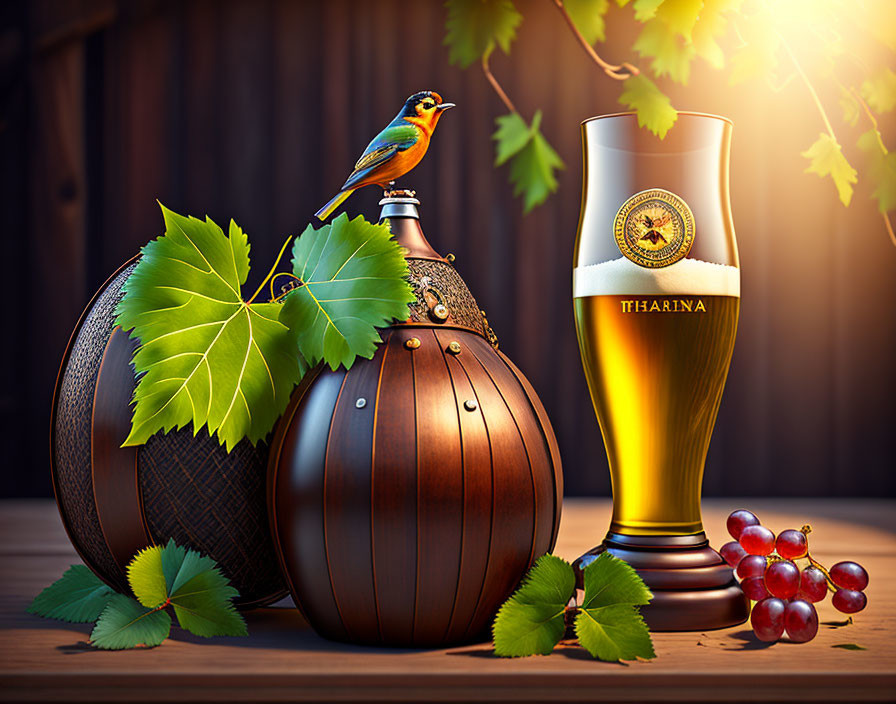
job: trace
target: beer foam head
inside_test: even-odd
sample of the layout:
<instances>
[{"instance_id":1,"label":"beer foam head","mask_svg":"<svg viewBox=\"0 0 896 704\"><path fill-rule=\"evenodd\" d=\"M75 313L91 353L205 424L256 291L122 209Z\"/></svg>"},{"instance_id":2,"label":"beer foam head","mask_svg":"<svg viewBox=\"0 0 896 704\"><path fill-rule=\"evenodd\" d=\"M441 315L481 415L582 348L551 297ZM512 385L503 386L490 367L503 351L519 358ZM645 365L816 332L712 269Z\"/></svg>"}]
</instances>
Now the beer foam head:
<instances>
[{"instance_id":1,"label":"beer foam head","mask_svg":"<svg viewBox=\"0 0 896 704\"><path fill-rule=\"evenodd\" d=\"M676 295L680 294L701 295L740 296L740 275L737 267L712 263L699 260L686 258L668 266L659 268L645 268L623 257L606 262L574 268L573 280L574 298L598 295Z\"/></svg>"}]
</instances>

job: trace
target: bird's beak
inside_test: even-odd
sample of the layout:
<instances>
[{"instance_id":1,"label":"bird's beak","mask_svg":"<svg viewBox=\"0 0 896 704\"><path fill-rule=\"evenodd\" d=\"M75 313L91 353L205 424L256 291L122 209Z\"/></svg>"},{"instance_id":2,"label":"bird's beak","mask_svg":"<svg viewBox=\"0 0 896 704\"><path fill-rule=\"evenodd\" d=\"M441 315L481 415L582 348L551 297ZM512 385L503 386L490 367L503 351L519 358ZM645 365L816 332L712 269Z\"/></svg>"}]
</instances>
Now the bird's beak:
<instances>
[{"instance_id":1,"label":"bird's beak","mask_svg":"<svg viewBox=\"0 0 896 704\"><path fill-rule=\"evenodd\" d=\"M436 106L436 110L443 111L457 106L455 105L457 104L452 103L442 103Z\"/></svg>"}]
</instances>

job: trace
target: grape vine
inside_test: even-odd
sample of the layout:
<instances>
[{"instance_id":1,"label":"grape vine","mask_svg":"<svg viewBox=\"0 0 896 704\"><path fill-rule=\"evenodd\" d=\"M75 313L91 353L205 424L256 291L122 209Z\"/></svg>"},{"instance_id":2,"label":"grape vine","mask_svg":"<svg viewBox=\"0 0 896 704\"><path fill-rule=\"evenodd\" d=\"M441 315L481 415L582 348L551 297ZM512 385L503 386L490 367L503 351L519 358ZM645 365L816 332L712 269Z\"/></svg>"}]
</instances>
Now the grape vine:
<instances>
[{"instance_id":1,"label":"grape vine","mask_svg":"<svg viewBox=\"0 0 896 704\"><path fill-rule=\"evenodd\" d=\"M810 108L818 114L823 131L801 155L808 160L807 172L830 178L843 205L848 206L860 177L872 184L872 195L891 241L896 246L891 214L896 210L896 153L887 148L879 117L896 109L896 73L890 68L896 48L896 3L886 0L549 0L598 69L607 77L623 85L617 102L636 113L639 124L662 139L675 122L678 114L657 82L661 79L687 85L693 61L700 59L719 71L727 70L729 86L763 79L772 91L781 92L797 78L808 94ZM508 162L515 194L524 196L524 213L545 201L557 188L555 173L564 164L541 132L541 112L537 110L530 123L525 120L490 69L489 58L496 46L508 54L522 17L511 0L447 0L446 43L450 49L450 61L465 68L479 61L486 78L509 112L497 118L495 166ZM626 60L616 65L604 59L594 47L605 40L611 3L631 13L642 28L631 48L640 58L641 67ZM843 133L861 122L868 126L855 140L855 147L864 154L861 175L845 154ZM835 127L821 84L838 92L842 126Z\"/></svg>"}]
</instances>

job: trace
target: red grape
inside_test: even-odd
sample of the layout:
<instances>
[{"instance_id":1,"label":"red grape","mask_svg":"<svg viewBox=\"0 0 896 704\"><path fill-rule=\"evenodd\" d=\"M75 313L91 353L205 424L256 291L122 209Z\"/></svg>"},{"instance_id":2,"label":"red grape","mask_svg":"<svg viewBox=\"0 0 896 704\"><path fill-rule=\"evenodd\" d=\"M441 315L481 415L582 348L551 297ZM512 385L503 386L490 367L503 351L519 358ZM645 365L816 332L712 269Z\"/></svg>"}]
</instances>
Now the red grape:
<instances>
[{"instance_id":1,"label":"red grape","mask_svg":"<svg viewBox=\"0 0 896 704\"><path fill-rule=\"evenodd\" d=\"M805 534L797 530L790 529L782 532L778 535L775 545L777 553L782 557L786 559L797 559L806 556L808 552L808 542Z\"/></svg>"},{"instance_id":2,"label":"red grape","mask_svg":"<svg viewBox=\"0 0 896 704\"><path fill-rule=\"evenodd\" d=\"M755 555L768 555L775 549L775 537L773 532L767 528L760 525L751 525L744 528L738 539L741 545L748 554Z\"/></svg>"},{"instance_id":3,"label":"red grape","mask_svg":"<svg viewBox=\"0 0 896 704\"><path fill-rule=\"evenodd\" d=\"M783 599L790 599L796 596L800 585L800 571L793 562L785 560L775 562L768 566L764 573L765 586L773 596Z\"/></svg>"},{"instance_id":4,"label":"red grape","mask_svg":"<svg viewBox=\"0 0 896 704\"><path fill-rule=\"evenodd\" d=\"M827 581L823 572L815 567L809 566L802 571L800 578L799 598L814 603L824 600L827 593Z\"/></svg>"},{"instance_id":5,"label":"red grape","mask_svg":"<svg viewBox=\"0 0 896 704\"><path fill-rule=\"evenodd\" d=\"M849 561L845 561L834 564L829 571L831 579L837 586L847 590L862 591L866 588L869 581L868 575L865 569L860 565L854 562Z\"/></svg>"},{"instance_id":6,"label":"red grape","mask_svg":"<svg viewBox=\"0 0 896 704\"><path fill-rule=\"evenodd\" d=\"M736 572L739 578L744 579L752 577L762 577L765 573L767 561L764 556L752 555L748 555L739 562Z\"/></svg>"},{"instance_id":7,"label":"red grape","mask_svg":"<svg viewBox=\"0 0 896 704\"><path fill-rule=\"evenodd\" d=\"M739 539L742 532L745 527L760 524L759 520L752 512L745 510L736 510L730 514L727 520L727 528L729 533L735 540Z\"/></svg>"},{"instance_id":8,"label":"red grape","mask_svg":"<svg viewBox=\"0 0 896 704\"><path fill-rule=\"evenodd\" d=\"M786 604L784 616L784 624L787 634L792 641L800 643L812 640L818 631L818 618L816 610L812 604L798 599Z\"/></svg>"},{"instance_id":9,"label":"red grape","mask_svg":"<svg viewBox=\"0 0 896 704\"><path fill-rule=\"evenodd\" d=\"M840 588L836 591L832 598L832 603L836 609L844 613L855 613L864 609L867 603L867 598L864 592Z\"/></svg>"},{"instance_id":10,"label":"red grape","mask_svg":"<svg viewBox=\"0 0 896 704\"><path fill-rule=\"evenodd\" d=\"M739 563L746 555L746 553L738 542L734 541L731 541L722 546L719 552L721 556L727 563L730 567L736 567Z\"/></svg>"},{"instance_id":11,"label":"red grape","mask_svg":"<svg viewBox=\"0 0 896 704\"><path fill-rule=\"evenodd\" d=\"M769 597L770 595L765 585L763 577L751 577L743 580L740 585L745 595L752 601L760 601Z\"/></svg>"},{"instance_id":12,"label":"red grape","mask_svg":"<svg viewBox=\"0 0 896 704\"><path fill-rule=\"evenodd\" d=\"M777 641L784 632L784 616L786 605L784 601L777 598L771 597L762 600L753 607L750 618L755 635L762 641L771 642Z\"/></svg>"}]
</instances>

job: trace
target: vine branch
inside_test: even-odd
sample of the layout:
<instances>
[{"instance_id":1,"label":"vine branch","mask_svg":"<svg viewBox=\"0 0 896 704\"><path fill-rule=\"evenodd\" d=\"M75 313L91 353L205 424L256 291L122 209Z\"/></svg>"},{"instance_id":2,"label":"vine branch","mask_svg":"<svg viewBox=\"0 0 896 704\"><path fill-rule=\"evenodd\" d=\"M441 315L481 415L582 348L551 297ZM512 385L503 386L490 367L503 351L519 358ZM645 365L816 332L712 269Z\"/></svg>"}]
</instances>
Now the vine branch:
<instances>
[{"instance_id":1,"label":"vine branch","mask_svg":"<svg viewBox=\"0 0 896 704\"><path fill-rule=\"evenodd\" d=\"M814 87L795 56L787 42L778 34L779 38L788 55L807 88L820 114L828 133L833 140L839 144L827 114Z\"/></svg>"},{"instance_id":2,"label":"vine branch","mask_svg":"<svg viewBox=\"0 0 896 704\"><path fill-rule=\"evenodd\" d=\"M483 54L481 62L483 71L490 84L504 104L511 113L519 114L514 105L490 70L489 63L490 54L492 53L493 47L489 47Z\"/></svg>"},{"instance_id":3,"label":"vine branch","mask_svg":"<svg viewBox=\"0 0 896 704\"><path fill-rule=\"evenodd\" d=\"M855 87L851 87L850 92L859 103L871 123L874 130L878 145L884 157L888 156L888 151L883 141L878 124L877 120L870 108ZM885 225L885 227L893 245L896 246L896 233L890 220L888 213L879 211Z\"/></svg>"},{"instance_id":4,"label":"vine branch","mask_svg":"<svg viewBox=\"0 0 896 704\"><path fill-rule=\"evenodd\" d=\"M277 272L270 280L270 286L271 302L277 302L290 293L292 289L287 290L279 295L274 295L274 282L278 276L286 276L290 277L298 282L298 286L303 286L305 282L299 277L289 272Z\"/></svg>"},{"instance_id":5,"label":"vine branch","mask_svg":"<svg viewBox=\"0 0 896 704\"><path fill-rule=\"evenodd\" d=\"M853 87L851 87L849 92L851 93L863 109L873 127L877 141L883 155L885 156L889 153L885 145L884 145L877 120L864 99L863 99L858 91Z\"/></svg>"},{"instance_id":6,"label":"vine branch","mask_svg":"<svg viewBox=\"0 0 896 704\"><path fill-rule=\"evenodd\" d=\"M624 80L632 76L640 75L640 71L637 67L627 62L617 65L611 64L602 59L584 37L581 33L568 13L563 3L563 0L551 0L561 13L573 33L586 52L590 57L604 72L608 76L616 80ZM628 73L621 73L624 69Z\"/></svg>"},{"instance_id":7,"label":"vine branch","mask_svg":"<svg viewBox=\"0 0 896 704\"><path fill-rule=\"evenodd\" d=\"M252 296L247 302L247 305L251 304L258 295L264 288L273 275L289 243L293 239L291 234L284 243L271 269L261 283L258 288Z\"/></svg>"}]
</instances>

